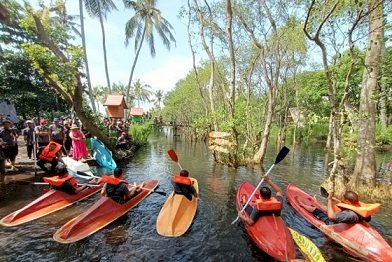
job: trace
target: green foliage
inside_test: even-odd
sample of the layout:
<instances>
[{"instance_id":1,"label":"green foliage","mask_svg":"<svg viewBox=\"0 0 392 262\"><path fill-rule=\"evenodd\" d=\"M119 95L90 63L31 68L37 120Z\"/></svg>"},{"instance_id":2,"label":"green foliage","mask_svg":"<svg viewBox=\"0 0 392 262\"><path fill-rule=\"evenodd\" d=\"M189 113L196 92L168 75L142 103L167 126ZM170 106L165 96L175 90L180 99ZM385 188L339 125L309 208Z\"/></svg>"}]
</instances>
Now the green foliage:
<instances>
[{"instance_id":1,"label":"green foliage","mask_svg":"<svg viewBox=\"0 0 392 262\"><path fill-rule=\"evenodd\" d=\"M151 124L147 123L143 124L132 124L129 129L129 133L132 139L132 143L136 145L143 145L147 143L149 135L150 135L153 129Z\"/></svg>"},{"instance_id":2,"label":"green foliage","mask_svg":"<svg viewBox=\"0 0 392 262\"><path fill-rule=\"evenodd\" d=\"M391 145L392 143L392 127L391 125L386 128L381 128L383 127L379 124L377 124L376 127L376 145L380 146L383 145Z\"/></svg>"},{"instance_id":3,"label":"green foliage","mask_svg":"<svg viewBox=\"0 0 392 262\"><path fill-rule=\"evenodd\" d=\"M6 98L15 105L18 114L25 119L30 119L39 114L52 118L54 115L59 116L65 114L67 108L61 96L58 95L44 80L32 66L26 55L22 52L10 52L8 51L0 54L0 92L4 98Z\"/></svg>"}]
</instances>

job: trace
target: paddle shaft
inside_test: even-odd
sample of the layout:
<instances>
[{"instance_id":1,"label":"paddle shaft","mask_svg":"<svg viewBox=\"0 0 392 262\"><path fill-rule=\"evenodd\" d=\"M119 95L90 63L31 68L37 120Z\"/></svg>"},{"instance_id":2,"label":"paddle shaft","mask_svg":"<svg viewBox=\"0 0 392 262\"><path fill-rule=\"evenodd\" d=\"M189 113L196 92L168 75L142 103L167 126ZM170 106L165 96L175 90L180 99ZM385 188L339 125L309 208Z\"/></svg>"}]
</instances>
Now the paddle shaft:
<instances>
[{"instance_id":1,"label":"paddle shaft","mask_svg":"<svg viewBox=\"0 0 392 262\"><path fill-rule=\"evenodd\" d=\"M98 179L102 177L100 177L92 175L90 175L86 173L82 172L86 175L80 175L82 174L75 173L75 175L86 179L97 178L98 178ZM164 192L148 189L149 188L140 187L141 189L146 190L150 192L159 194L163 195L167 195L166 192ZM131 185L130 185L130 187L136 187ZM80 172L82 171L77 171Z\"/></svg>"},{"instance_id":2,"label":"paddle shaft","mask_svg":"<svg viewBox=\"0 0 392 262\"><path fill-rule=\"evenodd\" d=\"M23 181L19 181L15 180L15 181L20 182L28 182L29 184L38 185L50 185L49 183L45 182L35 182ZM98 187L101 185L89 184L81 184L79 183L76 185L80 186L87 185L89 187Z\"/></svg>"}]
</instances>

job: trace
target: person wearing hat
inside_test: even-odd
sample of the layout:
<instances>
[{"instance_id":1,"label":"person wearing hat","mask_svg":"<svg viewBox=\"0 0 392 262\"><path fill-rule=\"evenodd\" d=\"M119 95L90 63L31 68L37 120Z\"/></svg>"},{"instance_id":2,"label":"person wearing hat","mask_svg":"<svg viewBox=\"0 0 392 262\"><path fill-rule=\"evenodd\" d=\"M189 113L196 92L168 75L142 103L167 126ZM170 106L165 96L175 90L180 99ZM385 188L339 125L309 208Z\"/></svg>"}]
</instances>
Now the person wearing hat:
<instances>
[{"instance_id":1,"label":"person wearing hat","mask_svg":"<svg viewBox=\"0 0 392 262\"><path fill-rule=\"evenodd\" d=\"M88 152L85 141L85 137L83 133L81 132L79 127L75 124L73 124L70 129L70 137L72 140L72 155L73 159L78 160L84 160L88 157Z\"/></svg>"},{"instance_id":2,"label":"person wearing hat","mask_svg":"<svg viewBox=\"0 0 392 262\"><path fill-rule=\"evenodd\" d=\"M27 151L27 155L30 160L32 158L32 154L34 147L34 131L35 133L33 121L29 120L28 120L25 122L27 126L22 130L22 134L24 138L25 144L26 142Z\"/></svg>"},{"instance_id":3,"label":"person wearing hat","mask_svg":"<svg viewBox=\"0 0 392 262\"><path fill-rule=\"evenodd\" d=\"M76 179L72 176L68 174L68 170L64 167L62 167L57 169L57 176L49 177L44 177L43 180L51 185L52 188L66 193L72 195L76 194L83 190L87 187L87 183L80 186L77 185L77 183Z\"/></svg>"},{"instance_id":4,"label":"person wearing hat","mask_svg":"<svg viewBox=\"0 0 392 262\"><path fill-rule=\"evenodd\" d=\"M60 124L59 118L54 118L53 121L53 125L52 123L49 127L51 137L51 141L53 141L59 144L63 145L64 143L65 138L64 131L64 127L61 125ZM63 154L66 155L66 151L64 147L64 145L61 150L62 150Z\"/></svg>"},{"instance_id":5,"label":"person wearing hat","mask_svg":"<svg viewBox=\"0 0 392 262\"><path fill-rule=\"evenodd\" d=\"M46 120L44 119L40 119L40 125L35 127L36 136L39 149L39 150L38 154L43 148L49 144L50 138L50 132L49 128L46 124Z\"/></svg>"},{"instance_id":6,"label":"person wearing hat","mask_svg":"<svg viewBox=\"0 0 392 262\"><path fill-rule=\"evenodd\" d=\"M7 119L3 121L3 127L0 131L0 137L3 141L3 148L2 150L4 154L5 159L9 159L11 163L11 171L18 171L18 170L15 165L15 160L18 153L17 140L17 136L13 130L12 129L12 123L11 121Z\"/></svg>"}]
</instances>

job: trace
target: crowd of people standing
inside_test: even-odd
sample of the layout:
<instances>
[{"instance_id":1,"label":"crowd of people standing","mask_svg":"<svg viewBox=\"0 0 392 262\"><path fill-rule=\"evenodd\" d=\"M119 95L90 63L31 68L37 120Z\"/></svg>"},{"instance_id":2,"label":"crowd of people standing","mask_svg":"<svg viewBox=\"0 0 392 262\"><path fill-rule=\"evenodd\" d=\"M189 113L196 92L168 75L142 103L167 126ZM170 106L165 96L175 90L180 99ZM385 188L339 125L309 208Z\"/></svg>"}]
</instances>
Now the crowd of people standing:
<instances>
[{"instance_id":1,"label":"crowd of people standing","mask_svg":"<svg viewBox=\"0 0 392 262\"><path fill-rule=\"evenodd\" d=\"M61 163L61 156L71 156L76 160L85 160L89 154L86 146L85 139L89 134L87 131L81 132L82 125L78 119L54 118L51 124L48 125L46 120L41 118L38 122L38 119L28 120L24 122L24 128L19 131L11 120L7 119L2 119L0 123L0 173L3 174L7 171L6 167L10 165L10 171L18 171L15 161L18 151L18 137L22 135L26 144L27 158L36 160L38 165L45 171L49 170L44 166L48 161L42 157L39 156L45 148L51 143L57 143L54 145L59 145L60 153L53 161L49 161L52 165L51 171L53 171L53 167L57 165L58 159Z\"/></svg>"}]
</instances>

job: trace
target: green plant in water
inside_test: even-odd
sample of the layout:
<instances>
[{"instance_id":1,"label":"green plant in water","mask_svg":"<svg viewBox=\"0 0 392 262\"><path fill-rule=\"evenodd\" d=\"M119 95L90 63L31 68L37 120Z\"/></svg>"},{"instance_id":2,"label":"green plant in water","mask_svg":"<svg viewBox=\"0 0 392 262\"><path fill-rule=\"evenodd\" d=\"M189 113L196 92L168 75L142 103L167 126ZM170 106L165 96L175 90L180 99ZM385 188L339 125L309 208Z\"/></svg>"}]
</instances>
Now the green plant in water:
<instances>
[{"instance_id":1,"label":"green plant in water","mask_svg":"<svg viewBox=\"0 0 392 262\"><path fill-rule=\"evenodd\" d=\"M151 124L147 123L143 124L132 124L129 129L129 133L132 139L132 143L135 145L143 145L147 143L149 135L150 135L153 129Z\"/></svg>"}]
</instances>

